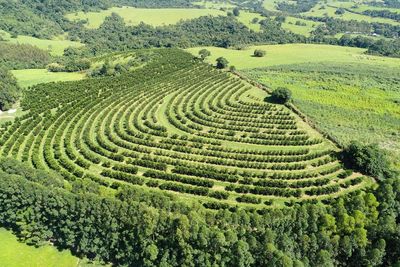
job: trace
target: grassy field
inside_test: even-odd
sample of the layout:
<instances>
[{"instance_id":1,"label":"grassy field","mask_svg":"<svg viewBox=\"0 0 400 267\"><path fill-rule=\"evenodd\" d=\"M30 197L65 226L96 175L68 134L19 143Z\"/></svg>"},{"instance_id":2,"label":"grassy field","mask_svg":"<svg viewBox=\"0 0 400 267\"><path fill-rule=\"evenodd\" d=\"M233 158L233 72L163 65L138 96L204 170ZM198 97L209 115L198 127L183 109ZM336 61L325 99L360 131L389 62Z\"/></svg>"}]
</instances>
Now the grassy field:
<instances>
[{"instance_id":1,"label":"grassy field","mask_svg":"<svg viewBox=\"0 0 400 267\"><path fill-rule=\"evenodd\" d=\"M286 22L282 23L282 28L283 28L292 32L303 35L308 37L313 30L319 25L323 23L319 22L315 22L310 20L295 18L297 17L292 17L288 16L285 21ZM298 22L299 20L302 24L304 23L305 25L296 25L297 20Z\"/></svg>"},{"instance_id":2,"label":"grassy field","mask_svg":"<svg viewBox=\"0 0 400 267\"><path fill-rule=\"evenodd\" d=\"M239 69L245 69L256 68L280 65L304 63L330 62L337 63L356 63L370 65L372 66L377 65L392 67L400 66L400 59L384 57L372 56L364 54L365 49L326 45L304 44L286 44L284 45L274 45L252 46L244 50L236 50L211 47L206 47L212 54L208 61L214 63L216 58L223 56L233 65ZM252 56L255 49L264 49L267 53L265 57L259 58ZM190 48L188 51L196 55L201 48Z\"/></svg>"},{"instance_id":3,"label":"grassy field","mask_svg":"<svg viewBox=\"0 0 400 267\"><path fill-rule=\"evenodd\" d=\"M397 102L400 98L400 89L399 82L400 68L393 69L376 67L375 72L360 65L345 65L319 64L313 65L303 64L292 66L287 66L247 71L248 75L272 88L287 87L293 92L296 105L314 120L320 128L329 133L345 144L354 139L367 143L378 142L381 146L400 153L400 107Z\"/></svg>"},{"instance_id":4,"label":"grassy field","mask_svg":"<svg viewBox=\"0 0 400 267\"><path fill-rule=\"evenodd\" d=\"M316 6L309 11L301 14L307 16L322 17L326 16L330 17L337 18L344 20L353 20L370 22L385 23L395 25L400 25L400 23L394 20L385 18L372 17L364 15L354 13L346 11L343 15L339 15L335 14L335 12L337 8L334 6L322 4L317 4Z\"/></svg>"},{"instance_id":5,"label":"grassy field","mask_svg":"<svg viewBox=\"0 0 400 267\"><path fill-rule=\"evenodd\" d=\"M71 255L70 251L59 251L55 248L51 246L46 246L38 248L32 247L18 241L16 237L10 232L0 227L0 265L4 267L73 267L80 266L79 259Z\"/></svg>"},{"instance_id":6,"label":"grassy field","mask_svg":"<svg viewBox=\"0 0 400 267\"><path fill-rule=\"evenodd\" d=\"M86 74L78 73L72 73L58 72L60 73L49 72L45 69L25 69L23 70L13 70L12 73L17 79L18 83L21 87L27 87L35 85L41 83L45 83L63 81L67 81L80 80L84 78Z\"/></svg>"},{"instance_id":7,"label":"grassy field","mask_svg":"<svg viewBox=\"0 0 400 267\"><path fill-rule=\"evenodd\" d=\"M6 41L11 43L28 44L36 46L41 49L49 51L53 55L62 55L65 48L70 47L79 47L84 45L82 43L65 40L63 36L59 36L59 37L52 40L39 39L34 37L21 35L16 38L11 38L10 34L4 31L0 31L0 36Z\"/></svg>"},{"instance_id":8,"label":"grassy field","mask_svg":"<svg viewBox=\"0 0 400 267\"><path fill-rule=\"evenodd\" d=\"M238 21L239 21L248 27L248 28L257 32L261 30L261 27L259 23L252 23L252 20L255 18L259 18L257 19L262 20L263 18L260 14L256 13L249 12L245 11L241 11L239 16L237 17Z\"/></svg>"},{"instance_id":9,"label":"grassy field","mask_svg":"<svg viewBox=\"0 0 400 267\"><path fill-rule=\"evenodd\" d=\"M157 9L151 9L127 7L115 7L99 12L90 12L86 13L82 12L67 14L66 17L71 20L83 20L87 19L88 23L85 25L89 28L98 28L103 22L105 18L113 13L116 13L122 17L128 25L136 25L142 22L155 26L175 24L181 20L185 20L197 18L201 16L212 15L212 16L225 15L225 12L215 9L191 9L179 8Z\"/></svg>"}]
</instances>

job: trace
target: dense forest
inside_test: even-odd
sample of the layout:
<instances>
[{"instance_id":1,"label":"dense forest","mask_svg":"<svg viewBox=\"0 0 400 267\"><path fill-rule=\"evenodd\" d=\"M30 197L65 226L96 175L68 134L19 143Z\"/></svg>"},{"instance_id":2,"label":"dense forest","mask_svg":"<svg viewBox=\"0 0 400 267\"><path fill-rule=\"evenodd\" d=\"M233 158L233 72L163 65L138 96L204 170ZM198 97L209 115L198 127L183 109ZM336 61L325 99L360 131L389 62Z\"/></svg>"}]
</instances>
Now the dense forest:
<instances>
[{"instance_id":1,"label":"dense forest","mask_svg":"<svg viewBox=\"0 0 400 267\"><path fill-rule=\"evenodd\" d=\"M18 100L20 92L20 90L14 77L8 70L0 66L0 110L3 111L10 109L14 103Z\"/></svg>"},{"instance_id":2,"label":"dense forest","mask_svg":"<svg viewBox=\"0 0 400 267\"><path fill-rule=\"evenodd\" d=\"M256 212L242 209L233 212L226 210L210 211L198 206L188 206L171 195L147 193L132 186L119 187L116 198L99 197L94 183L83 179L73 182L71 187L66 188L58 175L35 170L14 160L6 160L0 162L2 182L0 186L0 222L18 233L20 238L31 244L39 244L48 239L61 248L69 248L78 255L114 263L120 266L267 266L334 266L338 265L359 266L394 265L400 260L399 248L400 180L394 176L383 176L377 189L366 191L356 191L350 195L318 204L306 203L283 209L268 209Z\"/></svg>"}]
</instances>

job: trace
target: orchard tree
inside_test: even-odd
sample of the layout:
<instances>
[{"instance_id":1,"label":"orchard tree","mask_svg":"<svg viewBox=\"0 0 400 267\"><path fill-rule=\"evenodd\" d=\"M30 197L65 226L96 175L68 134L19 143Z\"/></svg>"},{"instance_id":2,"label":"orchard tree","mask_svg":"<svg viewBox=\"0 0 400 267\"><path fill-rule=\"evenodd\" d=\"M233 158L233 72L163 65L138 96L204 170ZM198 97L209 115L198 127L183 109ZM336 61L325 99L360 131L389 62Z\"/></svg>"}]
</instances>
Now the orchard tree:
<instances>
[{"instance_id":1,"label":"orchard tree","mask_svg":"<svg viewBox=\"0 0 400 267\"><path fill-rule=\"evenodd\" d=\"M203 49L199 51L199 55L202 60L204 61L207 57L211 56L211 52L210 51L206 49Z\"/></svg>"},{"instance_id":2,"label":"orchard tree","mask_svg":"<svg viewBox=\"0 0 400 267\"><path fill-rule=\"evenodd\" d=\"M279 87L273 91L272 94L272 98L275 102L279 103L284 104L290 101L292 97L292 92L288 89L283 87Z\"/></svg>"},{"instance_id":3,"label":"orchard tree","mask_svg":"<svg viewBox=\"0 0 400 267\"><path fill-rule=\"evenodd\" d=\"M216 63L217 61L216 67L219 69L224 69L228 66L229 62L228 60L223 57L219 57L218 59L217 57Z\"/></svg>"}]
</instances>

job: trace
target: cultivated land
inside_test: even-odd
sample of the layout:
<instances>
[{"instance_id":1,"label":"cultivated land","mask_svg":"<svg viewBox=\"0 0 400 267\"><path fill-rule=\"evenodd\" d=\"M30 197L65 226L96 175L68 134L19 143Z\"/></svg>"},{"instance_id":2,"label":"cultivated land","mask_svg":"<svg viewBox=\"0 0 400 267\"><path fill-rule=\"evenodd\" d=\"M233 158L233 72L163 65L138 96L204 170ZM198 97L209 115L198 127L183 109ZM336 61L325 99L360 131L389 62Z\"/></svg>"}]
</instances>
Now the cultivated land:
<instances>
[{"instance_id":1,"label":"cultivated land","mask_svg":"<svg viewBox=\"0 0 400 267\"><path fill-rule=\"evenodd\" d=\"M397 102L400 97L399 77L400 73L400 68L381 67L377 66L372 69L363 65L352 64L344 65L337 65L331 64L302 64L251 70L246 71L247 75L262 82L271 88L276 88L281 86L289 88L293 92L295 104L315 121L319 127L333 136L343 144L347 144L352 140L356 139L365 143L379 143L381 147L391 150L400 155L400 123L400 108Z\"/></svg>"},{"instance_id":2,"label":"cultivated land","mask_svg":"<svg viewBox=\"0 0 400 267\"><path fill-rule=\"evenodd\" d=\"M71 252L66 250L61 252L54 247L48 245L37 248L19 242L13 234L3 228L0 228L0 265L6 267L44 267L42 266L51 267L75 267L82 266L79 259L71 255Z\"/></svg>"},{"instance_id":3,"label":"cultivated land","mask_svg":"<svg viewBox=\"0 0 400 267\"><path fill-rule=\"evenodd\" d=\"M212 53L211 61L220 56L224 56L234 65L248 76L263 83L273 89L280 87L287 87L293 92L295 104L313 120L319 127L343 144L355 139L368 143L377 142L383 147L400 154L400 139L399 132L400 108L398 104L400 97L399 79L400 73L400 59L366 56L363 49L322 45L295 45L257 46L243 51L214 48L208 48ZM250 57L255 48L267 50L267 55L263 58ZM199 48L189 50L195 54Z\"/></svg>"},{"instance_id":4,"label":"cultivated land","mask_svg":"<svg viewBox=\"0 0 400 267\"><path fill-rule=\"evenodd\" d=\"M209 15L215 16L227 14L225 12L215 9L179 8L157 9L136 8L130 7L114 7L112 8L98 12L87 12L89 13L79 12L66 15L67 18L71 20L88 20L86 26L89 28L98 28L103 23L104 19L114 13L116 13L122 17L127 25L136 25L142 22L150 25L157 26L175 24L181 20L187 20Z\"/></svg>"},{"instance_id":5,"label":"cultivated land","mask_svg":"<svg viewBox=\"0 0 400 267\"><path fill-rule=\"evenodd\" d=\"M131 184L152 190L160 190L178 193L184 198L201 201L206 207L215 208L223 206L242 205L260 207L271 205L280 205L290 200L321 199L339 195L370 184L372 180L343 170L341 165L332 153L336 148L297 116L284 106L264 102L267 93L233 76L192 60L192 56L179 50L156 50L157 59L128 76L38 86L28 92L21 105L30 111L20 119L21 124L5 124L1 131L1 155L26 161L36 168L56 170L68 180L84 177L92 180L111 190L125 184Z\"/></svg>"},{"instance_id":6,"label":"cultivated land","mask_svg":"<svg viewBox=\"0 0 400 267\"><path fill-rule=\"evenodd\" d=\"M35 38L35 37L20 35L16 38L11 38L10 34L4 31L0 30L0 35L5 42L24 44L29 44L50 52L53 55L58 56L63 55L64 49L68 47L79 47L84 45L80 43L67 40L66 41L64 36L60 36L53 40L48 40Z\"/></svg>"},{"instance_id":7,"label":"cultivated land","mask_svg":"<svg viewBox=\"0 0 400 267\"><path fill-rule=\"evenodd\" d=\"M288 64L311 63L325 62L340 63L356 63L374 66L378 65L380 66L395 67L400 65L400 59L374 56L364 54L366 50L364 49L348 47L326 45L306 44L286 44L282 45L273 45L251 46L242 50L238 50L210 47L206 47L212 54L208 61L214 63L216 58L223 56L233 65L238 69L249 69L263 67L284 65ZM255 49L261 49L266 51L266 56L261 58L253 57L253 53ZM193 54L197 55L199 50L205 47L186 49Z\"/></svg>"}]
</instances>

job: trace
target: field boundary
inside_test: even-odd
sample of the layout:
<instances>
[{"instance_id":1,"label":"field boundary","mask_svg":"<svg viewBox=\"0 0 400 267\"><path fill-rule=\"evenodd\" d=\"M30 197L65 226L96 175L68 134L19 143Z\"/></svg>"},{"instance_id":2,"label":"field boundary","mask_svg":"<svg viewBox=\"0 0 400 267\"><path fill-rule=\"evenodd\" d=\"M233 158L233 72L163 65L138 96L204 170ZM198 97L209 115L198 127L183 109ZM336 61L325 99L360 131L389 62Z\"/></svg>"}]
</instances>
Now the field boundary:
<instances>
[{"instance_id":1,"label":"field boundary","mask_svg":"<svg viewBox=\"0 0 400 267\"><path fill-rule=\"evenodd\" d=\"M292 103L286 103L284 105L297 115L306 123L312 128L333 143L336 147L340 149L344 149L344 146L330 134L325 131L324 131L317 126L316 123L300 110L297 106ZM245 75L244 74L237 71L229 71L233 74L248 83L268 93L269 94L273 93L272 92L271 88L270 88L264 84L249 78Z\"/></svg>"}]
</instances>

